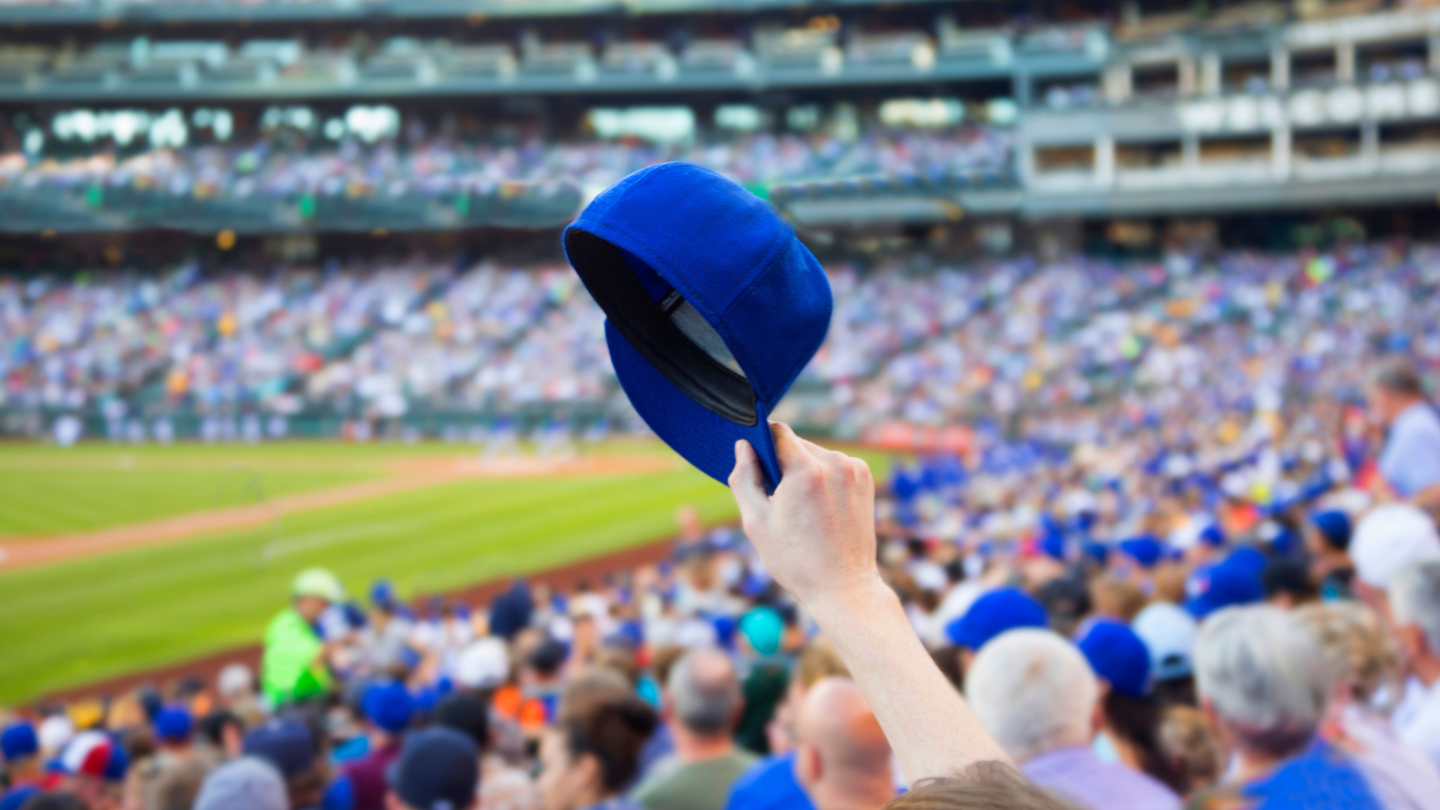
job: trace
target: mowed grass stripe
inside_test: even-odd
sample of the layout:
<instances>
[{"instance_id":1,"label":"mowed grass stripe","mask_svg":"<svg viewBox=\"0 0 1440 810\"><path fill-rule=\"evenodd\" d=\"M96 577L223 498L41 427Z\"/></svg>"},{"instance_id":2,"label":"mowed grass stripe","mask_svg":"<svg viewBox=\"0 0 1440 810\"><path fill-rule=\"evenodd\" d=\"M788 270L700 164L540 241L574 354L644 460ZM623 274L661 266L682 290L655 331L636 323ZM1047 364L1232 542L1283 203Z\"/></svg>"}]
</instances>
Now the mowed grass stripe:
<instances>
[{"instance_id":1,"label":"mowed grass stripe","mask_svg":"<svg viewBox=\"0 0 1440 810\"><path fill-rule=\"evenodd\" d=\"M181 660L258 639L268 618L284 603L289 579L309 564L330 566L359 594L379 575L394 578L402 589L432 591L511 574L530 573L643 542L673 531L673 511L682 503L695 503L710 521L734 517L734 503L727 490L694 470L587 478L468 481L284 517L278 538L270 526L167 546L144 548L0 575L0 638L6 639L0 662L0 703L27 699L60 687ZM281 551L268 564L261 561L266 546ZM313 536L324 542L304 545Z\"/></svg>"},{"instance_id":2,"label":"mowed grass stripe","mask_svg":"<svg viewBox=\"0 0 1440 810\"><path fill-rule=\"evenodd\" d=\"M142 468L126 470L0 469L0 539L72 534L256 502L262 496L266 499L371 479L376 473L361 471L294 472L283 470L154 470Z\"/></svg>"}]
</instances>

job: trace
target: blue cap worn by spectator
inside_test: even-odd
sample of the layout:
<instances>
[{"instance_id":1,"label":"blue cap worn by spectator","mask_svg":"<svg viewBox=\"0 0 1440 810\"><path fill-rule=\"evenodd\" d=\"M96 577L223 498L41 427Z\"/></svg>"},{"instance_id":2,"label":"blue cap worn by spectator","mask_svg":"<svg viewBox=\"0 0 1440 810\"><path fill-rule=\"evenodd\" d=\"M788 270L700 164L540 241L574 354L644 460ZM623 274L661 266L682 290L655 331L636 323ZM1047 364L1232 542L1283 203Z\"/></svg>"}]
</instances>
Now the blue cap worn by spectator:
<instances>
[{"instance_id":1,"label":"blue cap worn by spectator","mask_svg":"<svg viewBox=\"0 0 1440 810\"><path fill-rule=\"evenodd\" d=\"M6 727L0 734L0 754L5 762L12 762L34 756L39 752L39 743L38 736L33 726L27 722L14 722Z\"/></svg>"},{"instance_id":2,"label":"blue cap worn by spectator","mask_svg":"<svg viewBox=\"0 0 1440 810\"><path fill-rule=\"evenodd\" d=\"M946 628L947 636L954 645L978 651L991 639L1008 630L1022 627L1047 628L1047 615L1043 606L1028 594L1016 588L1002 588L990 592L978 598L962 616L952 621Z\"/></svg>"},{"instance_id":3,"label":"blue cap worn by spectator","mask_svg":"<svg viewBox=\"0 0 1440 810\"><path fill-rule=\"evenodd\" d=\"M530 624L534 608L533 600L525 583L518 580L492 602L489 617L490 633L508 641Z\"/></svg>"},{"instance_id":4,"label":"blue cap worn by spectator","mask_svg":"<svg viewBox=\"0 0 1440 810\"><path fill-rule=\"evenodd\" d=\"M1187 601L1185 607L1193 616L1202 619L1221 608L1263 600L1264 594L1259 571L1244 557L1237 559L1232 555L1219 562L1200 567L1191 575L1186 584Z\"/></svg>"},{"instance_id":5,"label":"blue cap worn by spectator","mask_svg":"<svg viewBox=\"0 0 1440 810\"><path fill-rule=\"evenodd\" d=\"M1136 616L1132 625L1135 632L1143 641L1149 652L1153 677L1157 681L1166 681L1191 675L1193 671L1193 654L1198 628L1195 618L1179 606L1164 602L1155 602L1142 609Z\"/></svg>"},{"instance_id":6,"label":"blue cap worn by spectator","mask_svg":"<svg viewBox=\"0 0 1440 810\"><path fill-rule=\"evenodd\" d=\"M712 170L685 163L664 163L635 172L597 196L564 232L563 245L567 258L606 315L606 336L615 373L636 410L658 436L694 465L723 484L734 467L736 440L747 440L758 455L768 488L773 489L781 473L767 418L826 337L833 303L828 281L818 262L771 206L737 184Z\"/></svg>"},{"instance_id":7,"label":"blue cap worn by spectator","mask_svg":"<svg viewBox=\"0 0 1440 810\"><path fill-rule=\"evenodd\" d=\"M220 766L204 779L192 810L290 810L285 782L271 763L252 756L246 756Z\"/></svg>"},{"instance_id":8,"label":"blue cap worn by spectator","mask_svg":"<svg viewBox=\"0 0 1440 810\"><path fill-rule=\"evenodd\" d=\"M1218 524L1211 522L1202 529L1198 536L1199 541L1204 545L1216 548L1225 546L1226 538L1223 530Z\"/></svg>"},{"instance_id":9,"label":"blue cap worn by spectator","mask_svg":"<svg viewBox=\"0 0 1440 810\"><path fill-rule=\"evenodd\" d=\"M162 709L156 716L153 723L155 735L160 742L177 743L183 743L190 739L193 726L193 720L191 714L183 706L171 705Z\"/></svg>"},{"instance_id":10,"label":"blue cap worn by spectator","mask_svg":"<svg viewBox=\"0 0 1440 810\"><path fill-rule=\"evenodd\" d=\"M1124 540L1118 544L1121 552L1142 567L1148 569L1154 568L1160 561L1164 550L1161 544L1156 538L1147 535Z\"/></svg>"},{"instance_id":11,"label":"blue cap worn by spectator","mask_svg":"<svg viewBox=\"0 0 1440 810\"><path fill-rule=\"evenodd\" d=\"M402 731L407 727L416 708L415 701L403 685L393 682L372 685L365 692L362 699L362 709L365 716L371 723L383 731L393 734Z\"/></svg>"},{"instance_id":12,"label":"blue cap worn by spectator","mask_svg":"<svg viewBox=\"0 0 1440 810\"><path fill-rule=\"evenodd\" d=\"M280 771L287 780L309 769L314 763L316 752L315 740L309 727L301 721L288 718L277 718L268 721L244 735L242 747L244 753L266 760Z\"/></svg>"},{"instance_id":13,"label":"blue cap worn by spectator","mask_svg":"<svg viewBox=\"0 0 1440 810\"><path fill-rule=\"evenodd\" d=\"M1330 510L1314 514L1311 518L1312 523L1327 546L1336 551L1345 551L1349 547L1352 531L1352 523L1349 516L1346 512L1338 510Z\"/></svg>"},{"instance_id":14,"label":"blue cap worn by spectator","mask_svg":"<svg viewBox=\"0 0 1440 810\"><path fill-rule=\"evenodd\" d=\"M388 579L380 579L373 582L370 592L370 597L372 604L379 608L388 609L394 606L397 600L393 584Z\"/></svg>"},{"instance_id":15,"label":"blue cap worn by spectator","mask_svg":"<svg viewBox=\"0 0 1440 810\"><path fill-rule=\"evenodd\" d=\"M391 791L406 807L415 810L466 810L475 804L478 777L478 748L468 736L450 728L430 728L408 735L396 762L392 764L387 775Z\"/></svg>"},{"instance_id":16,"label":"blue cap worn by spectator","mask_svg":"<svg viewBox=\"0 0 1440 810\"><path fill-rule=\"evenodd\" d=\"M1268 564L1268 559L1265 553L1255 547L1247 546L1242 546L1233 550L1226 558L1226 562L1240 567L1258 577L1262 574Z\"/></svg>"},{"instance_id":17,"label":"blue cap worn by spectator","mask_svg":"<svg viewBox=\"0 0 1440 810\"><path fill-rule=\"evenodd\" d=\"M1144 642L1129 626L1114 620L1095 621L1077 644L1098 677L1107 682L1117 692L1132 697L1143 697L1150 692L1150 654Z\"/></svg>"},{"instance_id":18,"label":"blue cap worn by spectator","mask_svg":"<svg viewBox=\"0 0 1440 810\"><path fill-rule=\"evenodd\" d=\"M784 631L784 623L779 613L772 608L765 606L760 606L749 611L740 619L739 630L754 651L761 655L772 655L778 652Z\"/></svg>"}]
</instances>

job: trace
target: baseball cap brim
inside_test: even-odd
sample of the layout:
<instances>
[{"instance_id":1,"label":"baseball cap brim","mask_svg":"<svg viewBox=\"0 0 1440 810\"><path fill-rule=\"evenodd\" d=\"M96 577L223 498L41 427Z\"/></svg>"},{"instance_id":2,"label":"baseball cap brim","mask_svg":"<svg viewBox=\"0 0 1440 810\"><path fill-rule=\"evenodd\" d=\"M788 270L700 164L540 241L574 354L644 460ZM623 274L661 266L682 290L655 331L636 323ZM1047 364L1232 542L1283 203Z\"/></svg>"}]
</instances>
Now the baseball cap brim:
<instances>
[{"instance_id":1,"label":"baseball cap brim","mask_svg":"<svg viewBox=\"0 0 1440 810\"><path fill-rule=\"evenodd\" d=\"M781 480L781 473L764 403L756 400L757 424L748 426L733 422L711 411L680 390L646 360L607 319L605 326L607 342L617 378L633 406L651 429L674 450L704 473L725 484L735 464L734 446L739 439L747 440L756 451L765 474L767 491L773 491L774 482Z\"/></svg>"}]
</instances>

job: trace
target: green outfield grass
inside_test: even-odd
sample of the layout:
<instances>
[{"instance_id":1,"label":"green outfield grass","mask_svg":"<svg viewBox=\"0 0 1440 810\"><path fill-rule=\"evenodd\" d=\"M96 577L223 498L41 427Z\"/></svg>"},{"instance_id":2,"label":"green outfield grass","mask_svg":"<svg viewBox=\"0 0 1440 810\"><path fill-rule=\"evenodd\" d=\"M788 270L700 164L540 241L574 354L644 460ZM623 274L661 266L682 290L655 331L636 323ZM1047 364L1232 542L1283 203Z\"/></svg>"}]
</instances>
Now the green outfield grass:
<instances>
[{"instance_id":1,"label":"green outfield grass","mask_svg":"<svg viewBox=\"0 0 1440 810\"><path fill-rule=\"evenodd\" d=\"M278 445L238 448L193 446L122 448L104 445L89 445L61 451L55 448L12 447L0 452L0 539L76 533L253 502L375 477L381 473L390 448L360 448L338 445L318 451L314 445Z\"/></svg>"},{"instance_id":2,"label":"green outfield grass","mask_svg":"<svg viewBox=\"0 0 1440 810\"><path fill-rule=\"evenodd\" d=\"M377 576L390 577L406 595L440 592L509 575L536 572L664 537L673 531L676 507L692 502L708 522L733 519L736 510L728 489L679 463L674 471L547 479L474 479L292 515L265 527L0 574L0 705L23 701L57 689L174 662L257 640L267 619L284 604L290 578L301 568L320 564L336 570L353 592L363 593ZM457 447L360 447L341 445L286 445L238 450L195 447L136 449L127 478L85 468L79 461L115 459L114 448L85 448L80 451L24 450L0 460L0 500L9 512L5 526L84 528L109 522L111 501L137 501L118 508L123 522L209 507L210 487L235 462L259 471L266 495L382 474L386 462L413 455L457 455ZM662 445L629 443L606 447L610 453L670 453ZM47 467L81 466L81 470L50 469L56 476L32 474ZM74 504L82 515L70 516L65 504ZM177 484L176 474L196 479Z\"/></svg>"}]
</instances>

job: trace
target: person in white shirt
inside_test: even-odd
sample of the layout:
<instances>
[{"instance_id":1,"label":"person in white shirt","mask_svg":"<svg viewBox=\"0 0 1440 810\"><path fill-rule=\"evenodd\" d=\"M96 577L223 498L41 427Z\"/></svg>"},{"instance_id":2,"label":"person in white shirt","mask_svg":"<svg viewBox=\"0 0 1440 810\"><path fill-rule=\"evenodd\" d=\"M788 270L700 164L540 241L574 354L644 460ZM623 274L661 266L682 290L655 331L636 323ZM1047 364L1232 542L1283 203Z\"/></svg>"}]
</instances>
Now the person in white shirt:
<instances>
[{"instance_id":1,"label":"person in white shirt","mask_svg":"<svg viewBox=\"0 0 1440 810\"><path fill-rule=\"evenodd\" d=\"M1440 560L1416 564L1398 573L1391 581L1388 593L1394 629L1402 650L1407 671L1423 688L1424 692L1407 717L1401 719L1397 730L1402 741L1423 753L1440 769L1440 685L1440 608Z\"/></svg>"}]
</instances>

